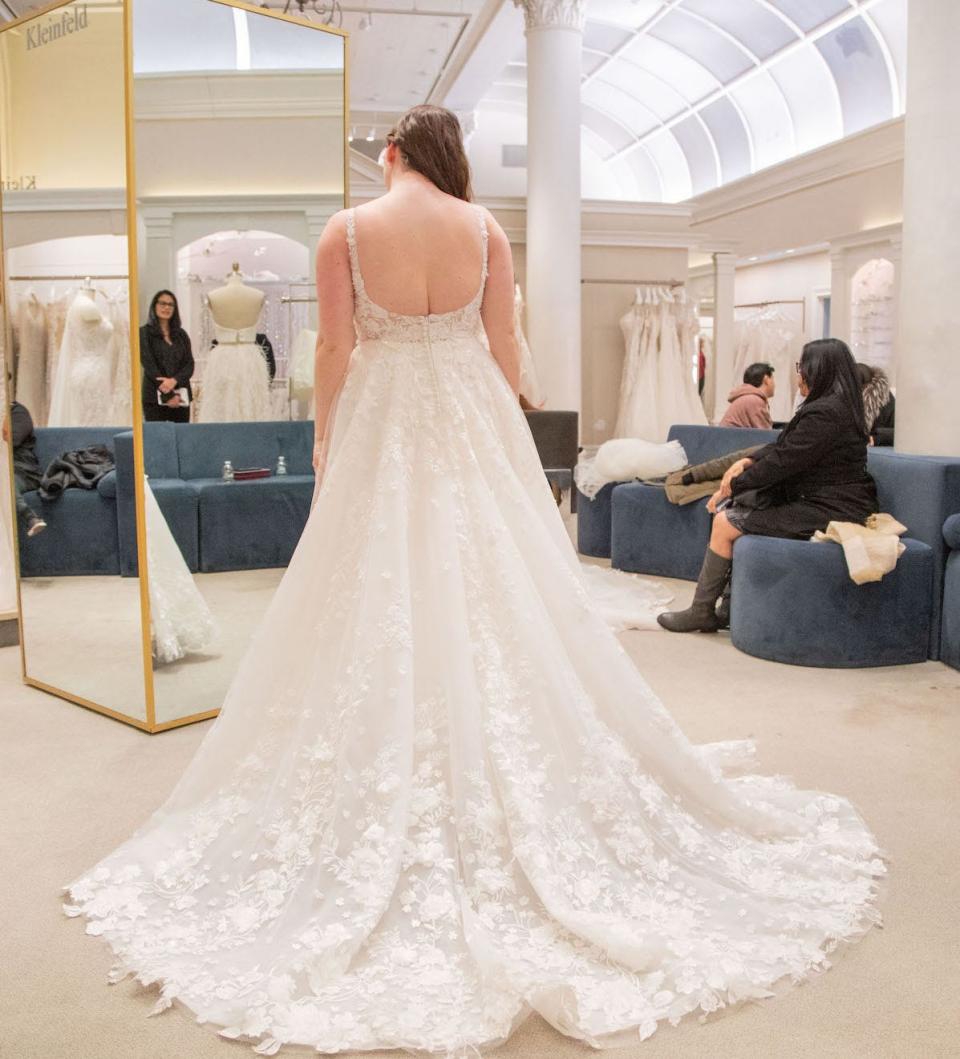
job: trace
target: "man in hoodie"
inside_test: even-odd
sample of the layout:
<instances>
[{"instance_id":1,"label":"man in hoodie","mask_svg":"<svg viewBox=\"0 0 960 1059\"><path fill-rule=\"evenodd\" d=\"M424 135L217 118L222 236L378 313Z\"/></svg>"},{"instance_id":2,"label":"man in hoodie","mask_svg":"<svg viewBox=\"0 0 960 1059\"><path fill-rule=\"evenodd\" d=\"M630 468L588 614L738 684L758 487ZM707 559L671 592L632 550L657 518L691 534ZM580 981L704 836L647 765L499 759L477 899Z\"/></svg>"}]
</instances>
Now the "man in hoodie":
<instances>
[{"instance_id":1,"label":"man in hoodie","mask_svg":"<svg viewBox=\"0 0 960 1059\"><path fill-rule=\"evenodd\" d=\"M767 363L759 362L750 365L743 374L743 384L732 390L728 396L729 406L719 425L729 427L772 429L772 419L769 408L769 399L775 395L774 367Z\"/></svg>"}]
</instances>

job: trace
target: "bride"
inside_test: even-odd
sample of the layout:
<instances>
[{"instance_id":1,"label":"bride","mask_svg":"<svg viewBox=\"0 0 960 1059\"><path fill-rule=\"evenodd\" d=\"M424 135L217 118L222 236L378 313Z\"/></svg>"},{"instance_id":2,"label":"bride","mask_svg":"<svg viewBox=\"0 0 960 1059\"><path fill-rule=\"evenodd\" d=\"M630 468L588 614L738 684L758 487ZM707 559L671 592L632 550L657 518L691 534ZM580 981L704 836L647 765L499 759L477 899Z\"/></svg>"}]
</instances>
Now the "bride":
<instances>
[{"instance_id":1,"label":"bride","mask_svg":"<svg viewBox=\"0 0 960 1059\"><path fill-rule=\"evenodd\" d=\"M179 1002L226 1037L253 1040L260 1055L293 1043L324 1052L400 1048L459 1056L502 1042L533 1009L562 1033L600 1047L647 1038L663 1022L769 994L779 979L801 980L828 965L827 952L878 922L873 899L883 867L875 840L849 801L757 775L729 776L737 744L694 747L681 733L590 602L519 405L511 254L505 234L487 211L471 204L469 172L456 117L424 105L406 113L390 136L385 159L387 195L331 219L318 247L317 496L303 537L211 729L171 797L139 831L69 887L68 914L88 917L87 932L103 936L118 956L113 981L131 974L161 989L155 1012Z\"/></svg>"}]
</instances>

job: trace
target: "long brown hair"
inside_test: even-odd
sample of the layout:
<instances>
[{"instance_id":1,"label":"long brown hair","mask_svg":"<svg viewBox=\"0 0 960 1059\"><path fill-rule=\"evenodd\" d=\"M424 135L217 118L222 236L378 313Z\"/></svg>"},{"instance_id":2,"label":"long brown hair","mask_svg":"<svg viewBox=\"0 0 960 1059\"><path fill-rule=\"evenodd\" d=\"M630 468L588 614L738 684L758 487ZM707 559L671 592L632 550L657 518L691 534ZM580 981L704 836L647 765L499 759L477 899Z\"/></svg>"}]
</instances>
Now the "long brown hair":
<instances>
[{"instance_id":1,"label":"long brown hair","mask_svg":"<svg viewBox=\"0 0 960 1059\"><path fill-rule=\"evenodd\" d=\"M462 130L458 118L451 111L439 106L424 104L413 107L404 114L386 137L387 143L396 145L406 166L426 177L442 191L464 201L472 201L471 173L463 142Z\"/></svg>"}]
</instances>

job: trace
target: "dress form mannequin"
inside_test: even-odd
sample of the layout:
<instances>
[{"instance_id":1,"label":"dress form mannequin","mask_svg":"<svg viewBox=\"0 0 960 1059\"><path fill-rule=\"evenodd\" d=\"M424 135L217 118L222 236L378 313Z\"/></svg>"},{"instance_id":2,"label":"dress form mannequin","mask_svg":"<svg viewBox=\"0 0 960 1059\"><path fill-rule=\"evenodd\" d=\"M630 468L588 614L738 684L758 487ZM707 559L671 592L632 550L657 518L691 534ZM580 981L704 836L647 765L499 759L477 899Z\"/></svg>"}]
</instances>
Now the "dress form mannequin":
<instances>
[{"instance_id":1,"label":"dress form mannequin","mask_svg":"<svg viewBox=\"0 0 960 1059\"><path fill-rule=\"evenodd\" d=\"M224 328L239 330L255 326L259 318L266 295L260 290L248 286L243 282L238 263L234 263L232 272L223 287L215 289L209 293L209 302L212 316L215 324Z\"/></svg>"}]
</instances>

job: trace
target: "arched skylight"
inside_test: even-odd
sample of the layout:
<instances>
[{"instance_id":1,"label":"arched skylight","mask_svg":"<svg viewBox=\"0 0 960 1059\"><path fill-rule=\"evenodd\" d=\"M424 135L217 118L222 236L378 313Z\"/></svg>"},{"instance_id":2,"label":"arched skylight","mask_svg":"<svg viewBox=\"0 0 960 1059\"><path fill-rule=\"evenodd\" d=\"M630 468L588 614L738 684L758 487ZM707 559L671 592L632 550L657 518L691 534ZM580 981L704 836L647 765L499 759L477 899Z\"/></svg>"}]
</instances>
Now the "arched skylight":
<instances>
[{"instance_id":1,"label":"arched skylight","mask_svg":"<svg viewBox=\"0 0 960 1059\"><path fill-rule=\"evenodd\" d=\"M679 201L901 114L905 100L907 0L588 0L583 45L582 119L585 146L594 172L599 161L625 198ZM517 105L524 61L513 62L485 98L491 104Z\"/></svg>"}]
</instances>

